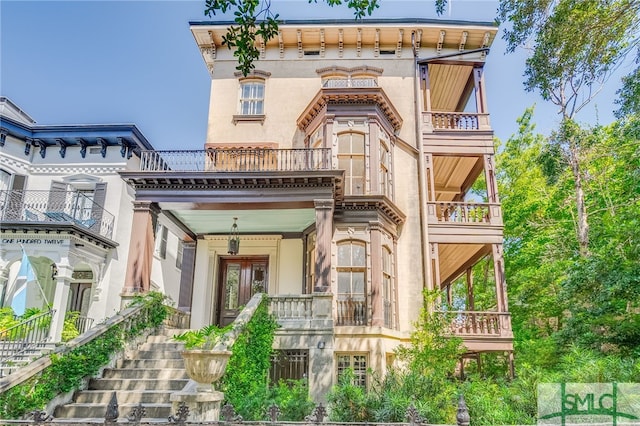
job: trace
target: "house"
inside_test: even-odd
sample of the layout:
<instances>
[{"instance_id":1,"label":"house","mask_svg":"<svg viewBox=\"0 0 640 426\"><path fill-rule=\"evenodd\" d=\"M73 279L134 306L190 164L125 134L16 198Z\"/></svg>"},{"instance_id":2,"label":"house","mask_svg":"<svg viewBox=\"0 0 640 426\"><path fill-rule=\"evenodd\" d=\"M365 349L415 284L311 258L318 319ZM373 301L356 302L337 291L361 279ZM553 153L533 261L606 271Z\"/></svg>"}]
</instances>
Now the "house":
<instances>
[{"instance_id":1,"label":"house","mask_svg":"<svg viewBox=\"0 0 640 426\"><path fill-rule=\"evenodd\" d=\"M13 305L23 263L28 263L34 278L27 285L19 315L26 309L54 310L50 336L40 336L52 342L60 342L66 312L78 312L77 326L81 331L113 315L127 303L132 294L123 294L128 258L136 258L138 248L129 245L133 222L133 190L120 178L119 171L140 168L140 152L154 149L137 127L131 124L71 125L40 125L5 96L0 98L0 303L4 307ZM154 269L163 273L146 277L146 287L160 290L177 300L177 287L164 284L180 281L182 259L180 249L186 234L161 214L153 218L161 232L157 246L152 246ZM151 264L143 266L151 269Z\"/></svg>"},{"instance_id":2,"label":"house","mask_svg":"<svg viewBox=\"0 0 640 426\"><path fill-rule=\"evenodd\" d=\"M256 291L268 292L272 311L282 325L276 337L272 379L308 377L312 396L320 401L343 370L352 367L361 386L367 386L367 368L382 373L394 361L393 349L408 341L414 323L424 305L423 290L440 291L440 301L430 309L448 311L451 334L462 337L471 357L488 350L505 354L513 367L513 346L502 255L503 229L496 181L495 154L483 70L489 48L498 31L493 23L405 19L397 20L324 20L283 22L274 40L257 40L261 56L248 76L237 72L232 51L222 44L229 22L190 22L191 30L212 80L207 139L201 150L156 151L140 145L139 167L124 167L117 172L133 191L135 208L133 212L129 256L123 293L132 294L150 289L149 269L154 249L166 235L160 224L153 239L153 226L159 213L183 233L181 274L177 299L179 308L190 311L192 328L212 323L228 324Z\"/></svg>"}]
</instances>

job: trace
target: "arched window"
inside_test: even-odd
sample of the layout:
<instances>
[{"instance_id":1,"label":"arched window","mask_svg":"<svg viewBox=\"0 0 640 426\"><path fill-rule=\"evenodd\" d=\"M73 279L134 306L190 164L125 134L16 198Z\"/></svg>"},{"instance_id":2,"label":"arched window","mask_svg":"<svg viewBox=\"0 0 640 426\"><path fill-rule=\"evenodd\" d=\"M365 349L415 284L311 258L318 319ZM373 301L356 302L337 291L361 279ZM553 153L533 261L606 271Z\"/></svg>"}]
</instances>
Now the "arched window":
<instances>
[{"instance_id":1,"label":"arched window","mask_svg":"<svg viewBox=\"0 0 640 426\"><path fill-rule=\"evenodd\" d=\"M365 138L363 134L350 132L338 135L338 168L345 170L345 195L363 195L365 192Z\"/></svg>"},{"instance_id":2,"label":"arched window","mask_svg":"<svg viewBox=\"0 0 640 426\"><path fill-rule=\"evenodd\" d=\"M365 325L367 320L366 291L365 281L366 279L366 251L365 244L361 242L350 241L338 243L338 263L337 267L338 279L338 292L337 296L338 310L338 325Z\"/></svg>"}]
</instances>

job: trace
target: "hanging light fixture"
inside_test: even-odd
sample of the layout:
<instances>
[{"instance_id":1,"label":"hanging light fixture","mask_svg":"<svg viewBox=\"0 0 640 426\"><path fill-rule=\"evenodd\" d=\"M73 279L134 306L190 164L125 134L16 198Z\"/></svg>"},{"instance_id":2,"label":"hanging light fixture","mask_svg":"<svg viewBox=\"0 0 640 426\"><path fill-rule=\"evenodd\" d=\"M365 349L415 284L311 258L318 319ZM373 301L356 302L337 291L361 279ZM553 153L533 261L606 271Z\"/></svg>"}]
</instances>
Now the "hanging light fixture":
<instances>
[{"instance_id":1,"label":"hanging light fixture","mask_svg":"<svg viewBox=\"0 0 640 426\"><path fill-rule=\"evenodd\" d=\"M234 221L229 233L228 240L228 254L232 255L236 255L239 251L240 238L239 236L238 227L236 222L238 218L234 217Z\"/></svg>"}]
</instances>

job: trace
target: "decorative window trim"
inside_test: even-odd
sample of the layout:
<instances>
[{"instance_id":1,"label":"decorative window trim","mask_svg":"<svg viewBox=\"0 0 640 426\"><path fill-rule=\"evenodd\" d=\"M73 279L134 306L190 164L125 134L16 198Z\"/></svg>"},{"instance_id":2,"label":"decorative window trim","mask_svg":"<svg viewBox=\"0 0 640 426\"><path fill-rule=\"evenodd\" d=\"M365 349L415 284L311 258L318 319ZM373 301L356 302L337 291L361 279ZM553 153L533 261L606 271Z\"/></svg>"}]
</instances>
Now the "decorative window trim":
<instances>
[{"instance_id":1,"label":"decorative window trim","mask_svg":"<svg viewBox=\"0 0 640 426\"><path fill-rule=\"evenodd\" d=\"M239 122L258 122L261 124L265 123L264 122L266 117L265 114L253 115L247 115L237 114L233 116L233 123L236 124Z\"/></svg>"},{"instance_id":2,"label":"decorative window trim","mask_svg":"<svg viewBox=\"0 0 640 426\"><path fill-rule=\"evenodd\" d=\"M271 76L271 73L266 71L255 69L246 75L246 76L241 73L243 72L235 72L234 75L241 82L245 80L249 80L258 79L265 80Z\"/></svg>"}]
</instances>

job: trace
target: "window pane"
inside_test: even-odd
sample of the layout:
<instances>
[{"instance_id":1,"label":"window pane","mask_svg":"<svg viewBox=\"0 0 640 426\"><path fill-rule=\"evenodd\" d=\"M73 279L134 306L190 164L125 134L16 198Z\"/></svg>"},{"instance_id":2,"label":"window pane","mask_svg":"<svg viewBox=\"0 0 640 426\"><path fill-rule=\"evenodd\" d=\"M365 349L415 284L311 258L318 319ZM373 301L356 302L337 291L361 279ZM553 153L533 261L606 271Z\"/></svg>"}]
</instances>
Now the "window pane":
<instances>
[{"instance_id":1,"label":"window pane","mask_svg":"<svg viewBox=\"0 0 640 426\"><path fill-rule=\"evenodd\" d=\"M338 247L338 265L341 266L350 266L351 264L351 245L349 244L340 244Z\"/></svg>"},{"instance_id":2,"label":"window pane","mask_svg":"<svg viewBox=\"0 0 640 426\"><path fill-rule=\"evenodd\" d=\"M338 272L338 293L342 295L346 295L351 293L351 287L350 289L351 284L350 279L351 281L351 273L349 272Z\"/></svg>"},{"instance_id":3,"label":"window pane","mask_svg":"<svg viewBox=\"0 0 640 426\"><path fill-rule=\"evenodd\" d=\"M352 134L352 153L363 154L364 154L364 135L358 134Z\"/></svg>"},{"instance_id":4,"label":"window pane","mask_svg":"<svg viewBox=\"0 0 640 426\"><path fill-rule=\"evenodd\" d=\"M353 287L353 291L354 295L358 295L361 297L355 297L356 300L364 300L364 273L355 273L355 271L352 275L353 283L352 282Z\"/></svg>"},{"instance_id":5,"label":"window pane","mask_svg":"<svg viewBox=\"0 0 640 426\"><path fill-rule=\"evenodd\" d=\"M352 264L355 266L365 266L365 248L363 245L353 244L352 247L353 253L353 257Z\"/></svg>"},{"instance_id":6,"label":"window pane","mask_svg":"<svg viewBox=\"0 0 640 426\"><path fill-rule=\"evenodd\" d=\"M227 265L226 281L225 286L225 309L235 309L238 307L239 287L240 265L234 264L236 265Z\"/></svg>"}]
</instances>

